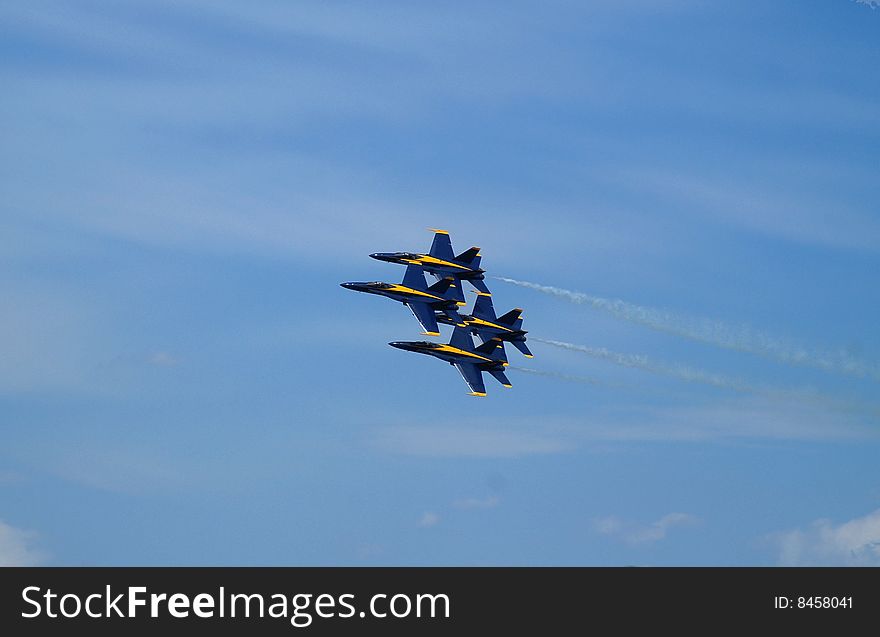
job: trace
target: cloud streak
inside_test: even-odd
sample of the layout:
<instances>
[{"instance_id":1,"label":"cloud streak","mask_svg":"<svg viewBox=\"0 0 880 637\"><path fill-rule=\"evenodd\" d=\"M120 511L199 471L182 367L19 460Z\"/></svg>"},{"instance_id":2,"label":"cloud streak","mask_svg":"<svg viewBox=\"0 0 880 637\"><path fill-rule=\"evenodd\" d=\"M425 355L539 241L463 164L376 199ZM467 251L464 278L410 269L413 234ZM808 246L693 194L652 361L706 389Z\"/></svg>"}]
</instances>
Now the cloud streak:
<instances>
[{"instance_id":1,"label":"cloud streak","mask_svg":"<svg viewBox=\"0 0 880 637\"><path fill-rule=\"evenodd\" d=\"M609 299L567 289L504 277L493 277L498 280L566 300L574 304L585 305L606 313L618 319L642 325L663 332L726 349L757 355L790 365L810 367L830 372L870 378L880 381L880 368L875 364L855 359L844 351L831 352L800 346L742 325L732 326L717 320L689 316L660 309L641 306L617 299Z\"/></svg>"},{"instance_id":2,"label":"cloud streak","mask_svg":"<svg viewBox=\"0 0 880 637\"><path fill-rule=\"evenodd\" d=\"M873 443L880 439L880 429L864 414L842 411L820 402L802 398L785 402L765 394L734 394L727 398L706 403L669 406L635 405L594 406L582 413L564 415L546 411L539 416L525 414L504 418L502 422L475 420L451 426L444 424L418 426L404 425L388 425L372 430L365 442L368 446L397 455L440 458L521 458L538 455L569 453L595 445L668 442L699 443L739 440L792 441L864 441ZM492 503L492 498L461 500L452 503L457 508L469 508L463 504Z\"/></svg>"},{"instance_id":3,"label":"cloud streak","mask_svg":"<svg viewBox=\"0 0 880 637\"><path fill-rule=\"evenodd\" d=\"M485 509L497 507L500 503L500 499L496 496L490 496L486 498L467 498L454 501L453 506L460 509Z\"/></svg>"},{"instance_id":4,"label":"cloud streak","mask_svg":"<svg viewBox=\"0 0 880 637\"><path fill-rule=\"evenodd\" d=\"M557 453L565 451L570 447L568 442L554 435L519 432L500 429L488 429L433 427L389 426L378 429L373 443L383 450L397 454L432 457L508 458Z\"/></svg>"},{"instance_id":5,"label":"cloud streak","mask_svg":"<svg viewBox=\"0 0 880 637\"><path fill-rule=\"evenodd\" d=\"M675 528L691 526L699 522L698 518L690 514L677 512L672 512L647 525L639 525L627 524L614 515L594 520L594 529L598 534L614 537L632 545L645 545L652 544L665 539L670 531Z\"/></svg>"},{"instance_id":6,"label":"cloud streak","mask_svg":"<svg viewBox=\"0 0 880 637\"><path fill-rule=\"evenodd\" d=\"M429 528L437 525L440 521L440 517L437 513L428 511L424 513L418 521L417 526L421 528Z\"/></svg>"},{"instance_id":7,"label":"cloud streak","mask_svg":"<svg viewBox=\"0 0 880 637\"><path fill-rule=\"evenodd\" d=\"M0 520L0 567L23 566L35 566L45 561L45 555L33 547L34 534L30 532L21 530L7 524Z\"/></svg>"},{"instance_id":8,"label":"cloud streak","mask_svg":"<svg viewBox=\"0 0 880 637\"><path fill-rule=\"evenodd\" d=\"M805 529L796 529L774 535L769 538L779 549L779 564L785 566L842 566L880 566L880 508L864 516L836 525L827 519L817 519Z\"/></svg>"}]
</instances>

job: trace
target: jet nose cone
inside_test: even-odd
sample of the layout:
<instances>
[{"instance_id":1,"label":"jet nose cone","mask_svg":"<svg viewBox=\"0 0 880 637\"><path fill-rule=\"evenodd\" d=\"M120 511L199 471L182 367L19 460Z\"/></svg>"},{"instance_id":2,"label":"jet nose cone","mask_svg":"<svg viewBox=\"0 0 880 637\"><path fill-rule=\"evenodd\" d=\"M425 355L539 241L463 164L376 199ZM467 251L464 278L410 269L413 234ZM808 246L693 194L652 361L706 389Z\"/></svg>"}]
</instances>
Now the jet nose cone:
<instances>
[{"instance_id":1,"label":"jet nose cone","mask_svg":"<svg viewBox=\"0 0 880 637\"><path fill-rule=\"evenodd\" d=\"M406 351L412 351L413 347L411 343L407 342L390 342L389 345L398 349Z\"/></svg>"},{"instance_id":2,"label":"jet nose cone","mask_svg":"<svg viewBox=\"0 0 880 637\"><path fill-rule=\"evenodd\" d=\"M389 253L373 253L368 256L375 259L388 262L394 262L393 255Z\"/></svg>"},{"instance_id":3,"label":"jet nose cone","mask_svg":"<svg viewBox=\"0 0 880 637\"><path fill-rule=\"evenodd\" d=\"M340 283L340 286L346 289L355 290L360 290L361 288L360 284L359 284L355 282L342 282L344 283Z\"/></svg>"}]
</instances>

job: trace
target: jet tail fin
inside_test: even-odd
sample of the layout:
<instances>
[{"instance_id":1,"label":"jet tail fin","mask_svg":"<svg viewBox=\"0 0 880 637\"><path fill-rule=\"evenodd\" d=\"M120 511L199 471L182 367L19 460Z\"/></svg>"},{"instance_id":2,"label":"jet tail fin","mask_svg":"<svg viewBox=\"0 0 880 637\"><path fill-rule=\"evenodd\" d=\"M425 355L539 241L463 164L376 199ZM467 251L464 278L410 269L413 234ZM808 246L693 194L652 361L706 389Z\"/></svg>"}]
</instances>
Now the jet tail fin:
<instances>
[{"instance_id":1,"label":"jet tail fin","mask_svg":"<svg viewBox=\"0 0 880 637\"><path fill-rule=\"evenodd\" d=\"M491 295L481 292L479 292L473 308L472 314L474 317L489 321L496 321L496 316L492 300Z\"/></svg>"},{"instance_id":2,"label":"jet tail fin","mask_svg":"<svg viewBox=\"0 0 880 637\"><path fill-rule=\"evenodd\" d=\"M431 229L435 234L429 253L429 255L447 261L454 258L454 253L452 249L451 241L447 230Z\"/></svg>"},{"instance_id":3,"label":"jet tail fin","mask_svg":"<svg viewBox=\"0 0 880 637\"><path fill-rule=\"evenodd\" d=\"M454 328L449 345L467 351L473 351L473 339L471 338L469 330L465 327L457 327ZM461 322L460 316L459 318L458 316L457 323Z\"/></svg>"},{"instance_id":4,"label":"jet tail fin","mask_svg":"<svg viewBox=\"0 0 880 637\"><path fill-rule=\"evenodd\" d=\"M406 269L403 280L402 285L418 290L422 291L426 289L427 284L424 276L424 272L420 265L409 264Z\"/></svg>"}]
</instances>

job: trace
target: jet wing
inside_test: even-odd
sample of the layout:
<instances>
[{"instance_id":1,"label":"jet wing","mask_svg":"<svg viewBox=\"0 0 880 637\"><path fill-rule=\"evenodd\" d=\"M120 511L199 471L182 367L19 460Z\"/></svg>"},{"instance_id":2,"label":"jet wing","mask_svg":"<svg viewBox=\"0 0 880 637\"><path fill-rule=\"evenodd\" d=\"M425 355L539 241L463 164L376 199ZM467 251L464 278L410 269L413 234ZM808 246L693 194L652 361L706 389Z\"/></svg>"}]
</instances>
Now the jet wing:
<instances>
[{"instance_id":1,"label":"jet wing","mask_svg":"<svg viewBox=\"0 0 880 637\"><path fill-rule=\"evenodd\" d=\"M472 363L456 363L455 366L459 371L461 375L471 390L471 395L480 396L486 396L486 391L482 376L482 372Z\"/></svg>"},{"instance_id":2,"label":"jet wing","mask_svg":"<svg viewBox=\"0 0 880 637\"><path fill-rule=\"evenodd\" d=\"M440 335L438 324L432 308L427 303L415 302L408 302L407 305L424 330L427 335L436 336Z\"/></svg>"}]
</instances>

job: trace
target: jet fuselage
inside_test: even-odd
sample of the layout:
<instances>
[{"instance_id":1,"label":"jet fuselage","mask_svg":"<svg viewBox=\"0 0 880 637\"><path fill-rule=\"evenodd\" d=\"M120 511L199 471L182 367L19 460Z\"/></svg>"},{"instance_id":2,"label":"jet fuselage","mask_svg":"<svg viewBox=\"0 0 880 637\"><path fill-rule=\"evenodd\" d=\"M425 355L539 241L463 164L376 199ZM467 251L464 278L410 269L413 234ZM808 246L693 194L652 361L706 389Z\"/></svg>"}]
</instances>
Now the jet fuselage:
<instances>
[{"instance_id":1,"label":"jet fuselage","mask_svg":"<svg viewBox=\"0 0 880 637\"><path fill-rule=\"evenodd\" d=\"M428 303L433 307L439 309L459 307L457 302L431 293L400 284L395 284L380 282L347 282L339 284L347 289L383 296L402 303L407 303L413 301Z\"/></svg>"},{"instance_id":2,"label":"jet fuselage","mask_svg":"<svg viewBox=\"0 0 880 637\"><path fill-rule=\"evenodd\" d=\"M403 350L430 355L453 364L475 364L480 368L487 371L494 369L501 370L509 363L494 359L476 352L470 351L447 344L423 341L414 342L392 342L388 345Z\"/></svg>"},{"instance_id":3,"label":"jet fuselage","mask_svg":"<svg viewBox=\"0 0 880 637\"><path fill-rule=\"evenodd\" d=\"M502 340L514 340L525 335L528 332L524 330L518 330L484 319L478 318L468 314L460 314L462 320L474 334L485 333L491 338L496 337ZM451 319L437 314L437 321L446 324L453 325Z\"/></svg>"},{"instance_id":4,"label":"jet fuselage","mask_svg":"<svg viewBox=\"0 0 880 637\"><path fill-rule=\"evenodd\" d=\"M425 254L405 252L393 252L391 253L373 253L368 256L381 261L406 265L419 265L425 270L440 277L451 276L467 280L473 278L483 278L484 269L478 268L472 268L454 261L440 258Z\"/></svg>"}]
</instances>

